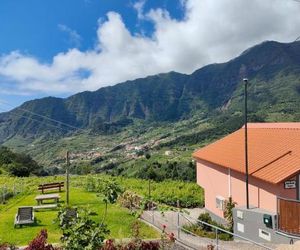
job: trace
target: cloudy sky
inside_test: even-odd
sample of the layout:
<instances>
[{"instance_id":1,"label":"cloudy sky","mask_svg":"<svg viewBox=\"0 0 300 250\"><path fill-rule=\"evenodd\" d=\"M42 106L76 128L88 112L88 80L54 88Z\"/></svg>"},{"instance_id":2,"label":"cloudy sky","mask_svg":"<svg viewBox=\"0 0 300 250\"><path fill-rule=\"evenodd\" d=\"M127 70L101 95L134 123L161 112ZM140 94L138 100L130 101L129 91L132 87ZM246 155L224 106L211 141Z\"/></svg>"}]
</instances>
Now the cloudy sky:
<instances>
[{"instance_id":1,"label":"cloudy sky","mask_svg":"<svg viewBox=\"0 0 300 250\"><path fill-rule=\"evenodd\" d=\"M27 100L50 95L64 97L80 91L91 90L129 80L164 72L175 71L189 74L208 63L223 62L237 56L247 48L266 40L274 40L282 42L292 42L300 36L300 0L162 0L0 0L0 112L11 108Z\"/></svg>"}]
</instances>

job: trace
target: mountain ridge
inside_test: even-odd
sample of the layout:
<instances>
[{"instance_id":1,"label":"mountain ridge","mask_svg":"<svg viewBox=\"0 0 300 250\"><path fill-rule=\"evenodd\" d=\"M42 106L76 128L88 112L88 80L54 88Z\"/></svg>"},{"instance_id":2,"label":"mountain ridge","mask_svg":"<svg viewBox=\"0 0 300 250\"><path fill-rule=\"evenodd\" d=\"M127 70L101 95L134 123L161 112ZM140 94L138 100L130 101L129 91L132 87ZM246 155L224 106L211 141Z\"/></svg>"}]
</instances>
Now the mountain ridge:
<instances>
[{"instance_id":1,"label":"mountain ridge","mask_svg":"<svg viewBox=\"0 0 300 250\"><path fill-rule=\"evenodd\" d=\"M300 70L300 42L286 43L281 43L273 41L268 41L245 50L237 57L224 63L211 64L196 70L190 75L178 73L174 71L123 82L115 85L101 88L95 91L86 91L78 93L66 98L48 97L25 102L20 106L8 112L0 113L0 143L17 135L28 137L46 136L52 134L63 136L68 133L62 131L58 132L53 128L46 126L49 122L54 126L54 122L47 121L26 110L84 129L88 129L97 132L109 132L111 127L125 127L137 120L161 122L172 122L189 118L196 114L201 113L200 117L204 118L228 105L227 110L239 110L238 103L231 102L241 87L241 79L246 76L252 81L266 84L283 74L285 79L294 74L299 80ZM300 84L296 81L296 94L300 92ZM294 92L287 95L294 98ZM276 99L275 103L281 101ZM29 117L34 120L24 118Z\"/></svg>"}]
</instances>

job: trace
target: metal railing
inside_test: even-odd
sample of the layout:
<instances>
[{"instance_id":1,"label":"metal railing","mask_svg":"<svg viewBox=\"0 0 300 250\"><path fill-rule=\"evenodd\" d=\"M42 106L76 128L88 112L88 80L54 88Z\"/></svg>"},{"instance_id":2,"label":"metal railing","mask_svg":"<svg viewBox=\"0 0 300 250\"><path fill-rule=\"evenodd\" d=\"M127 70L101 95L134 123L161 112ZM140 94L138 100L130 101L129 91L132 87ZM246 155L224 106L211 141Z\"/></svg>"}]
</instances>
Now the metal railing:
<instances>
[{"instance_id":1,"label":"metal railing","mask_svg":"<svg viewBox=\"0 0 300 250\"><path fill-rule=\"evenodd\" d=\"M248 250L258 250L263 249L272 250L273 248L246 238L228 231L224 229L219 227L191 217L184 213L171 211L165 212L153 211L149 210L143 212L142 219L144 220L157 228L162 230L165 226L167 232L172 233L176 236L176 240L180 243L191 249L210 249L219 250L223 249L230 250L241 250L239 249ZM202 233L200 237L195 230L192 230L192 227L197 228L197 225L200 229L204 227L207 229L201 231ZM208 233L205 233L206 230Z\"/></svg>"}]
</instances>

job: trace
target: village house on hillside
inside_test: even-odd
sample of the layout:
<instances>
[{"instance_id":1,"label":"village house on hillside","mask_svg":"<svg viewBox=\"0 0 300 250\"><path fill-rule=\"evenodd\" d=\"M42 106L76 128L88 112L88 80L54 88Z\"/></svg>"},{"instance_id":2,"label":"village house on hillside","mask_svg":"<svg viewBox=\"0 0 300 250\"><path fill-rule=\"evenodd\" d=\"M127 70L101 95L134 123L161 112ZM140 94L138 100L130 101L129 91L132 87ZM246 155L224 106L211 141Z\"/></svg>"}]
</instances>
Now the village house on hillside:
<instances>
[{"instance_id":1,"label":"village house on hillside","mask_svg":"<svg viewBox=\"0 0 300 250\"><path fill-rule=\"evenodd\" d=\"M216 218L224 218L223 214L225 202L230 196L237 203L234 213L234 229L236 233L254 240L278 242L282 242L289 237L284 235L300 235L300 123L248 123L249 195L250 209L246 209L245 158L245 131L244 127L233 133L197 151L193 155L197 162L197 182L205 191L205 209Z\"/></svg>"}]
</instances>

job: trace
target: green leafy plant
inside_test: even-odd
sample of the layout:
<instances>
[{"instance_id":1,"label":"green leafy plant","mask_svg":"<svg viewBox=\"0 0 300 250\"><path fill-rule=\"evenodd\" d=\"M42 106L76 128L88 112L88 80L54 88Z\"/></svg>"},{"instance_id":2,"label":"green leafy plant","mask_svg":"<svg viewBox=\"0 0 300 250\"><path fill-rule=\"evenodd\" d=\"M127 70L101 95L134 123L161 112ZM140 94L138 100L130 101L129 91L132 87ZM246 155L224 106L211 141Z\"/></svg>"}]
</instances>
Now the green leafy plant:
<instances>
[{"instance_id":1,"label":"green leafy plant","mask_svg":"<svg viewBox=\"0 0 300 250\"><path fill-rule=\"evenodd\" d=\"M121 194L123 191L120 185L118 185L115 181L111 180L105 181L104 180L98 184L98 193L103 196L103 200L105 203L105 212L102 223L103 222L104 222L106 218L107 214L108 207L108 203L113 204L117 201L119 194Z\"/></svg>"},{"instance_id":2,"label":"green leafy plant","mask_svg":"<svg viewBox=\"0 0 300 250\"><path fill-rule=\"evenodd\" d=\"M57 221L59 222L59 225L62 230L68 229L69 228L74 224L75 224L78 218L77 213L77 208L67 207L61 207L58 213Z\"/></svg>"},{"instance_id":3,"label":"green leafy plant","mask_svg":"<svg viewBox=\"0 0 300 250\"><path fill-rule=\"evenodd\" d=\"M84 250L93 250L102 247L105 237L111 232L108 230L106 225L102 223L100 224L89 218L89 211L83 209L83 213L77 217L70 223L65 220L59 220L63 223L61 226L63 233L61 240L63 244L64 249L67 250L81 249ZM59 215L63 216L64 212Z\"/></svg>"},{"instance_id":4,"label":"green leafy plant","mask_svg":"<svg viewBox=\"0 0 300 250\"><path fill-rule=\"evenodd\" d=\"M225 201L224 218L227 220L229 228L230 231L233 232L234 221L233 220L233 209L237 203L232 200L232 197L229 197L228 200Z\"/></svg>"},{"instance_id":5,"label":"green leafy plant","mask_svg":"<svg viewBox=\"0 0 300 250\"><path fill-rule=\"evenodd\" d=\"M198 218L199 222L198 222L194 224L186 225L183 226L186 231L191 232L199 236L214 239L216 236L216 231L214 227L211 226L215 226L221 229L228 230L224 225L220 224L213 220L212 219L209 213L201 213ZM218 230L218 238L222 240L227 241L232 240L232 235L229 234ZM201 221L211 225L207 225L205 224L200 222Z\"/></svg>"}]
</instances>

